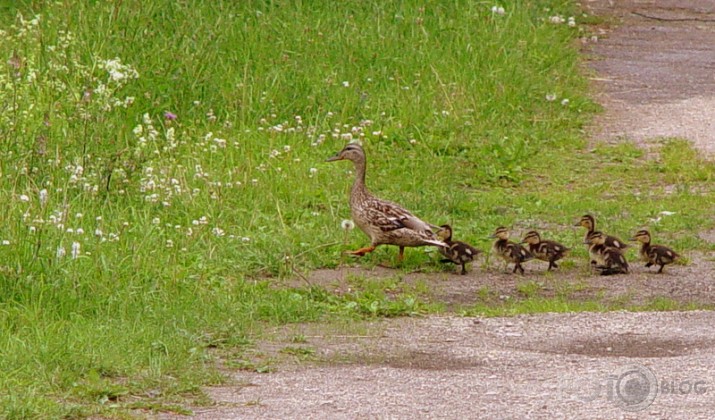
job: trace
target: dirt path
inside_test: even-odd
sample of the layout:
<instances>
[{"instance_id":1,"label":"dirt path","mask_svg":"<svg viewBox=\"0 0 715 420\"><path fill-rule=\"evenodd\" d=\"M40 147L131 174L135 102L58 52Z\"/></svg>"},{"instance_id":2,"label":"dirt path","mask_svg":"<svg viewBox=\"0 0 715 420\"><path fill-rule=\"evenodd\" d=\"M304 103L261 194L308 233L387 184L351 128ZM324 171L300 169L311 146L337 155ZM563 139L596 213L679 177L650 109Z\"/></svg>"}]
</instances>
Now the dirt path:
<instances>
[{"instance_id":1,"label":"dirt path","mask_svg":"<svg viewBox=\"0 0 715 420\"><path fill-rule=\"evenodd\" d=\"M265 374L236 370L232 386L206 390L217 403L211 407L195 409L195 419L270 418L661 418L710 419L715 411L715 312L696 312L546 314L505 318L434 317L385 320L337 329L320 325L290 326L274 331L258 350L281 359L274 372ZM627 138L647 145L661 137L685 137L706 153L715 157L715 0L584 0L584 8L622 24L603 30L597 41L587 40L585 50L592 55L599 100L606 110L593 129L595 140L614 142ZM516 294L516 282L535 281L544 297L565 289L571 291L570 298L630 299L633 303L646 303L656 296L700 304L715 303L715 263L711 255L695 259L690 266L669 267L672 273L657 277L639 266L634 275L596 278L573 268L550 278L537 263L522 280L495 270L462 276L449 273L403 275L405 284L428 284L435 299L456 306L476 302L479 291L488 288L497 299L507 299ZM379 269L368 271L356 268L339 271L317 271L308 280L340 292L350 287L349 275L385 277L397 275L394 271ZM295 349L295 357L280 352L285 348ZM174 419L187 417L163 414L159 418ZM304 342L294 343L295 336L304 337Z\"/></svg>"},{"instance_id":2,"label":"dirt path","mask_svg":"<svg viewBox=\"0 0 715 420\"><path fill-rule=\"evenodd\" d=\"M597 15L613 17L621 23L595 42L589 41L586 50L595 56L590 66L597 71L596 84L600 94L598 99L606 110L595 122L595 136L596 140L615 141L625 138L646 144L664 137L687 138L712 158L715 154L715 0L586 0L583 5Z\"/></svg>"}]
</instances>

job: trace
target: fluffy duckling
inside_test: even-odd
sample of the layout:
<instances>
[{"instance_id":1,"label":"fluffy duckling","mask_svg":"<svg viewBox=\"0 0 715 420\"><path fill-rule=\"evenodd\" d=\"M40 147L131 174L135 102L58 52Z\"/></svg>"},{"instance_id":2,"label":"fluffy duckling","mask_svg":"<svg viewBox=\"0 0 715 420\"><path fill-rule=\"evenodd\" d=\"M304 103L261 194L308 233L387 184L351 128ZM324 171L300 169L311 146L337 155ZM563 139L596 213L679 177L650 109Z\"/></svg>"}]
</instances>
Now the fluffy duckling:
<instances>
[{"instance_id":1,"label":"fluffy duckling","mask_svg":"<svg viewBox=\"0 0 715 420\"><path fill-rule=\"evenodd\" d=\"M606 246L606 235L599 231L594 231L586 238L585 242L589 247L589 253L594 267L601 275L624 274L629 273L629 267L624 255L620 249L613 247Z\"/></svg>"},{"instance_id":2,"label":"fluffy duckling","mask_svg":"<svg viewBox=\"0 0 715 420\"><path fill-rule=\"evenodd\" d=\"M549 272L552 268L558 268L556 262L564 257L569 250L570 249L557 242L549 240L542 240L538 232L534 231L530 231L525 236L522 242L528 244L529 250L535 257L541 260L549 262L548 270Z\"/></svg>"},{"instance_id":3,"label":"fluffy duckling","mask_svg":"<svg viewBox=\"0 0 715 420\"><path fill-rule=\"evenodd\" d=\"M641 243L640 256L646 263L645 267L650 267L655 264L661 266L657 272L658 273L662 273L665 265L672 263L681 256L671 249L661 245L651 245L651 236L648 230L640 230L629 240L633 241L637 241Z\"/></svg>"},{"instance_id":4,"label":"fluffy duckling","mask_svg":"<svg viewBox=\"0 0 715 420\"><path fill-rule=\"evenodd\" d=\"M595 230L595 221L594 217L588 214L582 216L578 223L575 224L575 226L581 226L586 228L587 232L585 236L584 241L588 242L588 238ZM622 250L626 249L628 246L627 242L622 241L616 237L608 235L605 235L605 244L606 246ZM592 259L590 264L594 265L595 261Z\"/></svg>"},{"instance_id":5,"label":"fluffy duckling","mask_svg":"<svg viewBox=\"0 0 715 420\"><path fill-rule=\"evenodd\" d=\"M334 156L327 159L328 162L343 160L349 160L353 162L356 174L350 194L350 205L352 218L355 223L371 240L371 245L348 253L353 255L362 256L373 251L380 245L395 245L399 247L398 261L403 261L405 247L435 246L442 247L446 246L445 242L440 241L432 230L434 226L423 221L401 206L395 203L377 198L369 192L365 185L366 163L366 156L362 146L356 143L350 143Z\"/></svg>"},{"instance_id":6,"label":"fluffy duckling","mask_svg":"<svg viewBox=\"0 0 715 420\"><path fill-rule=\"evenodd\" d=\"M494 243L492 249L493 253L503 258L507 265L510 263L515 263L513 271L514 274L518 269L523 276L525 271L521 264L521 263L529 260L533 258L533 256L529 251L519 244L509 241L509 230L505 227L498 227L495 231L495 233L490 237L498 239Z\"/></svg>"},{"instance_id":7,"label":"fluffy duckling","mask_svg":"<svg viewBox=\"0 0 715 420\"><path fill-rule=\"evenodd\" d=\"M441 262L450 262L462 266L461 274L463 275L467 273L466 268L466 264L472 262L477 255L481 253L481 251L466 243L461 241L452 241L452 229L449 224L442 225L437 233L438 238L448 245L444 247L439 248L440 252L445 258Z\"/></svg>"}]
</instances>

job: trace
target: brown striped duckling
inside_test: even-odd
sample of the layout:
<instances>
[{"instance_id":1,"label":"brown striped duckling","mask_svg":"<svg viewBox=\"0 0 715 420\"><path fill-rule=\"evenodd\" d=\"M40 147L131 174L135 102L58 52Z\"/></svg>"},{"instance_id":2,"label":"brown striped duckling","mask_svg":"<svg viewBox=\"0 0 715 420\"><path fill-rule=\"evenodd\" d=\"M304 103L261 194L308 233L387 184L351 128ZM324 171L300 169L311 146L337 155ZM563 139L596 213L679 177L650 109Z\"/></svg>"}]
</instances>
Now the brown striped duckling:
<instances>
[{"instance_id":1,"label":"brown striped duckling","mask_svg":"<svg viewBox=\"0 0 715 420\"><path fill-rule=\"evenodd\" d=\"M374 196L367 188L365 184L366 166L366 156L362 146L356 143L350 143L334 156L327 159L328 162L343 160L349 160L353 162L355 169L355 177L349 197L351 216L355 223L371 240L371 245L347 253L358 256L362 256L373 251L380 245L395 245L399 247L398 261L402 261L404 257L404 247L432 246L443 247L447 245L438 239L432 229L434 226L421 220L400 205Z\"/></svg>"},{"instance_id":2,"label":"brown striped duckling","mask_svg":"<svg viewBox=\"0 0 715 420\"><path fill-rule=\"evenodd\" d=\"M586 238L585 242L589 247L589 252L592 263L593 268L602 275L623 274L629 273L629 267L624 255L620 249L613 247L606 246L606 235L599 231L594 231Z\"/></svg>"},{"instance_id":3,"label":"brown striped duckling","mask_svg":"<svg viewBox=\"0 0 715 420\"><path fill-rule=\"evenodd\" d=\"M440 253L446 258L441 260L441 262L450 262L462 266L461 274L463 275L467 273L466 268L466 264L472 262L481 251L466 243L461 241L453 241L452 238L453 231L450 225L446 224L440 226L440 228L437 233L438 238L448 245L445 247L439 247Z\"/></svg>"},{"instance_id":4,"label":"brown striped duckling","mask_svg":"<svg viewBox=\"0 0 715 420\"><path fill-rule=\"evenodd\" d=\"M525 236L522 242L528 244L529 250L535 257L541 260L549 262L548 271L549 271L553 268L558 268L556 262L564 257L569 250L570 249L557 242L549 240L542 240L538 232L534 231L530 231Z\"/></svg>"},{"instance_id":5,"label":"brown striped duckling","mask_svg":"<svg viewBox=\"0 0 715 420\"><path fill-rule=\"evenodd\" d=\"M640 256L646 263L645 267L650 267L655 264L661 266L657 272L658 273L662 273L665 265L672 263L681 256L668 247L660 245L651 245L651 236L648 230L643 229L638 231L630 240L633 241L637 241L641 243Z\"/></svg>"},{"instance_id":6,"label":"brown striped duckling","mask_svg":"<svg viewBox=\"0 0 715 420\"><path fill-rule=\"evenodd\" d=\"M587 230L584 241L588 242L588 238L595 230L595 221L594 217L588 214L582 216L578 223L574 226L581 226L586 228ZM622 250L626 249L629 245L625 242L613 236L605 235L606 240L605 244L606 246ZM594 260L590 260L592 265L595 263Z\"/></svg>"},{"instance_id":7,"label":"brown striped duckling","mask_svg":"<svg viewBox=\"0 0 715 420\"><path fill-rule=\"evenodd\" d=\"M505 227L498 227L493 235L490 236L493 238L497 238L493 245L492 250L494 254L500 256L507 264L514 263L514 268L512 272L515 273L518 269L523 276L525 271L521 264L526 261L533 259L533 255L525 248L521 245L513 242L509 240L509 230Z\"/></svg>"}]
</instances>

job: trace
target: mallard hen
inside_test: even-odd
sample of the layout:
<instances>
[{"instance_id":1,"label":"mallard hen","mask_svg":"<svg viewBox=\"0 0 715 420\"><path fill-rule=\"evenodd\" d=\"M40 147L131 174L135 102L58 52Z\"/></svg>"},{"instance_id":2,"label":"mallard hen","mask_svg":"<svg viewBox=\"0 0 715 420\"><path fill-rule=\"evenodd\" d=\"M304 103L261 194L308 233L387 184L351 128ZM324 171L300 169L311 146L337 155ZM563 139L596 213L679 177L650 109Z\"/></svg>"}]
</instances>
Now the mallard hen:
<instances>
[{"instance_id":1,"label":"mallard hen","mask_svg":"<svg viewBox=\"0 0 715 420\"><path fill-rule=\"evenodd\" d=\"M651 245L651 236L648 230L640 230L629 240L633 241L637 241L641 243L640 256L646 263L645 267L650 267L655 264L661 266L657 272L658 273L662 273L665 265L673 263L680 255L668 247L661 245Z\"/></svg>"},{"instance_id":2,"label":"mallard hen","mask_svg":"<svg viewBox=\"0 0 715 420\"><path fill-rule=\"evenodd\" d=\"M452 238L453 231L450 225L446 224L441 226L436 235L448 246L439 248L440 252L445 258L441 262L451 262L458 265L461 265L461 274L463 275L467 273L466 268L466 264L472 262L477 255L481 253L481 251L466 243L461 241L453 241Z\"/></svg>"},{"instance_id":3,"label":"mallard hen","mask_svg":"<svg viewBox=\"0 0 715 420\"><path fill-rule=\"evenodd\" d=\"M606 235L599 231L594 231L588 235L584 242L589 246L589 252L592 262L592 267L602 275L623 274L629 273L629 267L624 255L620 249L613 247L606 246Z\"/></svg>"},{"instance_id":4,"label":"mallard hen","mask_svg":"<svg viewBox=\"0 0 715 420\"><path fill-rule=\"evenodd\" d=\"M395 245L399 247L398 261L402 261L404 257L404 247L432 246L443 247L448 246L438 239L432 229L434 226L423 221L396 203L380 199L369 192L365 185L366 165L366 156L362 147L356 143L350 143L334 156L327 159L328 162L343 160L349 160L353 162L356 171L355 179L350 192L350 205L352 218L355 223L371 240L370 246L347 252L353 255L362 256L373 251L380 245Z\"/></svg>"},{"instance_id":5,"label":"mallard hen","mask_svg":"<svg viewBox=\"0 0 715 420\"><path fill-rule=\"evenodd\" d=\"M494 254L501 257L507 264L514 263L514 268L512 272L515 273L518 269L523 276L525 271L521 264L526 261L533 259L533 255L526 249L522 245L509 241L509 230L505 227L498 227L493 235L490 236L493 238L497 238L493 245L492 250Z\"/></svg>"},{"instance_id":6,"label":"mallard hen","mask_svg":"<svg viewBox=\"0 0 715 420\"><path fill-rule=\"evenodd\" d=\"M549 240L542 240L538 232L534 231L530 231L525 236L522 242L528 244L529 250L535 257L541 260L549 262L548 270L550 271L553 268L558 268L556 262L564 257L569 250L570 249L557 242Z\"/></svg>"}]
</instances>

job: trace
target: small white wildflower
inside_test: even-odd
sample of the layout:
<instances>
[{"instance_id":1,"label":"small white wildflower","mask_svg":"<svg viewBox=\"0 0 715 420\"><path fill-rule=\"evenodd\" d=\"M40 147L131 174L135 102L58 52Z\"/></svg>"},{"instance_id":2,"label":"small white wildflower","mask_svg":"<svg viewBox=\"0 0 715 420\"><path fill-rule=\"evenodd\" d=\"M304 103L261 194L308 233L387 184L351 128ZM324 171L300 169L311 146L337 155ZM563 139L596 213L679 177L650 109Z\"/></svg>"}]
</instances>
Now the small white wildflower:
<instances>
[{"instance_id":1,"label":"small white wildflower","mask_svg":"<svg viewBox=\"0 0 715 420\"><path fill-rule=\"evenodd\" d=\"M248 237L243 237L241 238L242 242L250 242L250 238Z\"/></svg>"},{"instance_id":2,"label":"small white wildflower","mask_svg":"<svg viewBox=\"0 0 715 420\"><path fill-rule=\"evenodd\" d=\"M344 219L341 223L341 228L348 231L353 229L355 226L354 222L352 220L348 219Z\"/></svg>"},{"instance_id":3,"label":"small white wildflower","mask_svg":"<svg viewBox=\"0 0 715 420\"><path fill-rule=\"evenodd\" d=\"M81 228L77 228L75 232L78 235L83 235L84 233L84 232L83 228L79 227Z\"/></svg>"},{"instance_id":4,"label":"small white wildflower","mask_svg":"<svg viewBox=\"0 0 715 420\"><path fill-rule=\"evenodd\" d=\"M39 200L41 205L43 206L47 203L48 197L48 193L47 189L43 189L39 191Z\"/></svg>"},{"instance_id":5,"label":"small white wildflower","mask_svg":"<svg viewBox=\"0 0 715 420\"><path fill-rule=\"evenodd\" d=\"M59 259L60 259L66 255L66 251L65 248L60 245L57 249L56 252L56 258Z\"/></svg>"},{"instance_id":6,"label":"small white wildflower","mask_svg":"<svg viewBox=\"0 0 715 420\"><path fill-rule=\"evenodd\" d=\"M101 229L97 228L96 230L95 228L94 235L98 237L103 237L103 231Z\"/></svg>"},{"instance_id":7,"label":"small white wildflower","mask_svg":"<svg viewBox=\"0 0 715 420\"><path fill-rule=\"evenodd\" d=\"M30 200L28 196L24 194L23 194L19 196L20 201L25 202L29 202L29 200Z\"/></svg>"},{"instance_id":8,"label":"small white wildflower","mask_svg":"<svg viewBox=\"0 0 715 420\"><path fill-rule=\"evenodd\" d=\"M167 239L166 242L166 248L172 248L174 247L174 243L171 239Z\"/></svg>"},{"instance_id":9,"label":"small white wildflower","mask_svg":"<svg viewBox=\"0 0 715 420\"><path fill-rule=\"evenodd\" d=\"M156 217L152 219L152 224L157 225L160 223L160 218Z\"/></svg>"},{"instance_id":10,"label":"small white wildflower","mask_svg":"<svg viewBox=\"0 0 715 420\"><path fill-rule=\"evenodd\" d=\"M219 237L223 237L225 235L225 231L222 229L218 227L214 227L212 230L212 232L215 236Z\"/></svg>"},{"instance_id":11,"label":"small white wildflower","mask_svg":"<svg viewBox=\"0 0 715 420\"><path fill-rule=\"evenodd\" d=\"M10 245L10 241L8 240L3 240L2 243L2 245L6 246Z\"/></svg>"},{"instance_id":12,"label":"small white wildflower","mask_svg":"<svg viewBox=\"0 0 715 420\"><path fill-rule=\"evenodd\" d=\"M28 228L30 233L35 233L36 231L36 227L34 226L29 226L29 228Z\"/></svg>"},{"instance_id":13,"label":"small white wildflower","mask_svg":"<svg viewBox=\"0 0 715 420\"><path fill-rule=\"evenodd\" d=\"M559 24L564 23L565 19L561 16L556 15L554 16L549 17L549 22L553 24Z\"/></svg>"},{"instance_id":14,"label":"small white wildflower","mask_svg":"<svg viewBox=\"0 0 715 420\"><path fill-rule=\"evenodd\" d=\"M417 144L417 140L415 139L410 139L409 142L412 146L413 145Z\"/></svg>"},{"instance_id":15,"label":"small white wildflower","mask_svg":"<svg viewBox=\"0 0 715 420\"><path fill-rule=\"evenodd\" d=\"M555 93L550 93L545 96L545 99L550 102L555 101L557 97Z\"/></svg>"},{"instance_id":16,"label":"small white wildflower","mask_svg":"<svg viewBox=\"0 0 715 420\"><path fill-rule=\"evenodd\" d=\"M79 242L73 242L71 248L71 253L72 259L77 259L80 254L80 248L81 246Z\"/></svg>"},{"instance_id":17,"label":"small white wildflower","mask_svg":"<svg viewBox=\"0 0 715 420\"><path fill-rule=\"evenodd\" d=\"M350 85L349 81L343 81L342 84L345 87L349 87Z\"/></svg>"},{"instance_id":18,"label":"small white wildflower","mask_svg":"<svg viewBox=\"0 0 715 420\"><path fill-rule=\"evenodd\" d=\"M66 230L66 234L67 233L71 234L74 233L74 229L72 228L67 228Z\"/></svg>"},{"instance_id":19,"label":"small white wildflower","mask_svg":"<svg viewBox=\"0 0 715 420\"><path fill-rule=\"evenodd\" d=\"M575 18L572 16L568 18L568 22L567 23L569 27L575 27L576 25Z\"/></svg>"},{"instance_id":20,"label":"small white wildflower","mask_svg":"<svg viewBox=\"0 0 715 420\"><path fill-rule=\"evenodd\" d=\"M311 176L317 173L318 169L313 167L309 169L309 171L311 175Z\"/></svg>"},{"instance_id":21,"label":"small white wildflower","mask_svg":"<svg viewBox=\"0 0 715 420\"><path fill-rule=\"evenodd\" d=\"M501 6L492 6L491 10L493 14L504 15L505 13L505 9Z\"/></svg>"},{"instance_id":22,"label":"small white wildflower","mask_svg":"<svg viewBox=\"0 0 715 420\"><path fill-rule=\"evenodd\" d=\"M83 213L76 213L75 217L78 219L84 218L83 217Z\"/></svg>"},{"instance_id":23,"label":"small white wildflower","mask_svg":"<svg viewBox=\"0 0 715 420\"><path fill-rule=\"evenodd\" d=\"M561 102L561 105L564 106L568 106L570 102L568 98L564 98Z\"/></svg>"}]
</instances>

